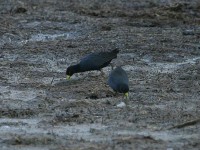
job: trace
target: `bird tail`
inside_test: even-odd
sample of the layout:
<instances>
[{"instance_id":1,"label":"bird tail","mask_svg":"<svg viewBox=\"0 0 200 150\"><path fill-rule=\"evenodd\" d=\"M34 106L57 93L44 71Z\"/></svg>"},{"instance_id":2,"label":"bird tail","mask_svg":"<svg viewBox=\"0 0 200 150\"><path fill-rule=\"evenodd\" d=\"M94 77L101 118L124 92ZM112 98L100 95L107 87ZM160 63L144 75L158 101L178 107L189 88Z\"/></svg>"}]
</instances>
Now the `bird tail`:
<instances>
[{"instance_id":1,"label":"bird tail","mask_svg":"<svg viewBox=\"0 0 200 150\"><path fill-rule=\"evenodd\" d=\"M120 49L116 48L110 52L117 54L119 53L119 50Z\"/></svg>"}]
</instances>

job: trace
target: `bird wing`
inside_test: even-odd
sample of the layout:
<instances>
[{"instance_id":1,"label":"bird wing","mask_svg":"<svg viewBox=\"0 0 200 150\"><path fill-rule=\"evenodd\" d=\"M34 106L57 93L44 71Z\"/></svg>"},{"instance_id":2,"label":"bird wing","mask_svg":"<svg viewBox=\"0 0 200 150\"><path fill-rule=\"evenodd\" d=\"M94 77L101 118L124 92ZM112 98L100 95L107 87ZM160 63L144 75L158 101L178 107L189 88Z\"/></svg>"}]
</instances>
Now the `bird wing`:
<instances>
[{"instance_id":1,"label":"bird wing","mask_svg":"<svg viewBox=\"0 0 200 150\"><path fill-rule=\"evenodd\" d=\"M93 53L88 55L81 59L80 64L80 65L86 69L86 68L89 69L97 69L97 70L102 68L103 67L107 66L110 62L111 60L117 57L117 54L116 53L108 52L101 52L97 53Z\"/></svg>"}]
</instances>

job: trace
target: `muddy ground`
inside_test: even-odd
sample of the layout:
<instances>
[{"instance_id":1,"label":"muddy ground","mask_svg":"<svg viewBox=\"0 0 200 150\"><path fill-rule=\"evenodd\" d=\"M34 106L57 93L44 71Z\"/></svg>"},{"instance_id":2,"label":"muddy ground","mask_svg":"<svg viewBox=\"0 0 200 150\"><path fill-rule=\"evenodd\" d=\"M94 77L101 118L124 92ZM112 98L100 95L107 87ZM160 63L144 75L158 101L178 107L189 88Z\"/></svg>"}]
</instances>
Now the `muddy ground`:
<instances>
[{"instance_id":1,"label":"muddy ground","mask_svg":"<svg viewBox=\"0 0 200 150\"><path fill-rule=\"evenodd\" d=\"M200 149L200 143L200 40L200 0L173 0L119 0L115 1L109 0L68 0L64 1L54 0L38 0L34 1L28 0L0 0L0 110L0 150L7 150L44 150L48 149L53 150L62 149L66 150L79 149L85 150L94 149L115 149L119 150L128 149L165 149L169 150L184 149ZM81 73L72 76L70 81L65 80L65 71L68 65L77 63L84 54L100 51L108 51L117 47L121 49L118 58L112 61L115 66L122 66L127 72L130 82L130 88L129 107L116 107L123 99L122 94L115 95L106 83L106 79L111 69L110 65L103 69L106 76L104 77L97 71Z\"/></svg>"}]
</instances>

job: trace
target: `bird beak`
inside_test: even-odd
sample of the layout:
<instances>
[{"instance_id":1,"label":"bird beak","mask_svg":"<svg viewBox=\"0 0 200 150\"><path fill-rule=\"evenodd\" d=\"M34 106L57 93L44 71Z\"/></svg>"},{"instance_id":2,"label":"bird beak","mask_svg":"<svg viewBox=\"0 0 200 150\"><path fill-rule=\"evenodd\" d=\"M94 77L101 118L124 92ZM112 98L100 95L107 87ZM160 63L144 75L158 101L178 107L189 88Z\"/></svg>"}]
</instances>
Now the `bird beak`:
<instances>
[{"instance_id":1,"label":"bird beak","mask_svg":"<svg viewBox=\"0 0 200 150\"><path fill-rule=\"evenodd\" d=\"M69 80L71 76L67 75L66 78L68 80Z\"/></svg>"},{"instance_id":2,"label":"bird beak","mask_svg":"<svg viewBox=\"0 0 200 150\"><path fill-rule=\"evenodd\" d=\"M129 96L128 92L126 93L125 94L126 99L128 99L128 94Z\"/></svg>"}]
</instances>

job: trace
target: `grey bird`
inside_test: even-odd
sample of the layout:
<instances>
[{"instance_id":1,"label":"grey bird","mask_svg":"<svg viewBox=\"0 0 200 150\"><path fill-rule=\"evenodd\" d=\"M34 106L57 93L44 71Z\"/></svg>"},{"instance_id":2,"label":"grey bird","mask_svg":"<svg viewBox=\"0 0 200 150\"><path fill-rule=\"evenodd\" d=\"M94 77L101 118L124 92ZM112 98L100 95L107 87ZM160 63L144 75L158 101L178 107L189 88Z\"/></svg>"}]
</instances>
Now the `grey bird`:
<instances>
[{"instance_id":1,"label":"grey bird","mask_svg":"<svg viewBox=\"0 0 200 150\"><path fill-rule=\"evenodd\" d=\"M102 52L92 53L88 55L81 59L81 60L78 64L74 65L68 67L66 71L66 78L69 79L75 73L84 72L88 71L97 70L101 71L101 69L109 65L112 60L112 59L117 58L117 53L118 55L119 51L117 48L109 52Z\"/></svg>"},{"instance_id":2,"label":"grey bird","mask_svg":"<svg viewBox=\"0 0 200 150\"><path fill-rule=\"evenodd\" d=\"M118 67L113 70L111 72L108 79L108 83L109 85L115 92L124 93L126 98L128 98L129 87L129 83L127 73L120 67Z\"/></svg>"}]
</instances>

